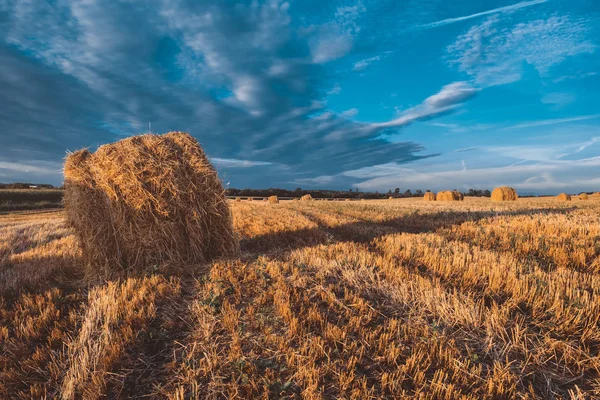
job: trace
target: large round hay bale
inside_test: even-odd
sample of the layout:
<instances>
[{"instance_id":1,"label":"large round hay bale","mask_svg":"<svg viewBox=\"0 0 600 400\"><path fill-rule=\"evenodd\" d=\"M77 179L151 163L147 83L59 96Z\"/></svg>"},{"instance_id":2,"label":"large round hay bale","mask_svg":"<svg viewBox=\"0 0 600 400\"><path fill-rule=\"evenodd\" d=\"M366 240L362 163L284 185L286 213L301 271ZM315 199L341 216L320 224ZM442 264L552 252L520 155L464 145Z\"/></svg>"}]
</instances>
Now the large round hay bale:
<instances>
[{"instance_id":1,"label":"large round hay bale","mask_svg":"<svg viewBox=\"0 0 600 400\"><path fill-rule=\"evenodd\" d=\"M236 197L235 200L235 202L241 202L241 197Z\"/></svg>"},{"instance_id":2,"label":"large round hay bale","mask_svg":"<svg viewBox=\"0 0 600 400\"><path fill-rule=\"evenodd\" d=\"M494 189L491 194L491 201L517 201L518 196L514 188L504 186L502 187L498 187Z\"/></svg>"},{"instance_id":3,"label":"large round hay bale","mask_svg":"<svg viewBox=\"0 0 600 400\"><path fill-rule=\"evenodd\" d=\"M459 201L460 199L458 192L454 191L441 191L437 193L436 198L437 201Z\"/></svg>"},{"instance_id":4,"label":"large round hay bale","mask_svg":"<svg viewBox=\"0 0 600 400\"><path fill-rule=\"evenodd\" d=\"M559 201L571 201L571 196L565 193L561 193L555 198Z\"/></svg>"},{"instance_id":5,"label":"large round hay bale","mask_svg":"<svg viewBox=\"0 0 600 400\"><path fill-rule=\"evenodd\" d=\"M436 196L435 193L431 192L426 192L424 195L424 201L434 201L436 200Z\"/></svg>"},{"instance_id":6,"label":"large round hay bale","mask_svg":"<svg viewBox=\"0 0 600 400\"><path fill-rule=\"evenodd\" d=\"M309 201L313 200L313 198L310 194L306 194L301 197L301 201Z\"/></svg>"},{"instance_id":7,"label":"large round hay bale","mask_svg":"<svg viewBox=\"0 0 600 400\"><path fill-rule=\"evenodd\" d=\"M579 199L580 200L588 200L589 198L588 194L586 193L581 193L581 195L580 193L578 197Z\"/></svg>"},{"instance_id":8,"label":"large round hay bale","mask_svg":"<svg viewBox=\"0 0 600 400\"><path fill-rule=\"evenodd\" d=\"M268 202L272 204L278 204L279 202L278 197L274 195L275 196L271 196L268 198Z\"/></svg>"},{"instance_id":9,"label":"large round hay bale","mask_svg":"<svg viewBox=\"0 0 600 400\"><path fill-rule=\"evenodd\" d=\"M395 198L393 196L389 196L388 198L389 200L393 200Z\"/></svg>"},{"instance_id":10,"label":"large round hay bale","mask_svg":"<svg viewBox=\"0 0 600 400\"><path fill-rule=\"evenodd\" d=\"M147 134L125 139L115 143L102 146L93 154L86 150L80 150L67 156L64 167L65 183L64 203L68 222L73 227L81 245L89 274L111 277L119 273L147 269L158 265L187 266L206 262L217 257L233 255L237 252L238 244L234 234L231 215L221 182L198 142L187 133L171 132L164 135Z\"/></svg>"}]
</instances>

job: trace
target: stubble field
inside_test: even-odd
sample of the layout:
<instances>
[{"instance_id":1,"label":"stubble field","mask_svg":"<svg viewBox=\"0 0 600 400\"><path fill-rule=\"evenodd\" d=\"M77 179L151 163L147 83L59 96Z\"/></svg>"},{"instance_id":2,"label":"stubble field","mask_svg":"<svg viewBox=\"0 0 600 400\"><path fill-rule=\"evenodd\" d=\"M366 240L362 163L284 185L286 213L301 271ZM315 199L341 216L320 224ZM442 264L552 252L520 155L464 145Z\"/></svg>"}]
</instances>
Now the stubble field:
<instances>
[{"instance_id":1,"label":"stubble field","mask_svg":"<svg viewBox=\"0 0 600 400\"><path fill-rule=\"evenodd\" d=\"M483 198L466 198L464 202L425 202L421 199L338 202L231 202L236 230L241 237L241 257L199 266L195 275L171 276L158 272L118 281L90 282L81 275L81 252L60 211L0 215L0 398L308 398L531 399L600 397L600 200L558 202L553 199L520 199L516 202L495 203Z\"/></svg>"}]
</instances>

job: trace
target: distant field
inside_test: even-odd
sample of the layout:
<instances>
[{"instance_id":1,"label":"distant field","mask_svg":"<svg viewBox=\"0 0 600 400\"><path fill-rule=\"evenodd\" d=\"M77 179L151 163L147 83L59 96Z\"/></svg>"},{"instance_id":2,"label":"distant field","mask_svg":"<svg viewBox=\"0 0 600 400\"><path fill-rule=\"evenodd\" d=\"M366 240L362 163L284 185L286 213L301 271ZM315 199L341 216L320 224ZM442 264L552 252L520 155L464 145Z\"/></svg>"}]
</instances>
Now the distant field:
<instances>
[{"instance_id":1,"label":"distant field","mask_svg":"<svg viewBox=\"0 0 600 400\"><path fill-rule=\"evenodd\" d=\"M558 202L551 198L495 203L486 198L466 198L464 202L425 202L420 199L347 202L231 202L237 232L242 239L242 256L199 267L196 276L170 277L157 274L92 285L82 280L80 251L60 212L0 215L0 398L116 398L139 397L183 399L192 398L338 398L501 399L600 398L600 200Z\"/></svg>"},{"instance_id":2,"label":"distant field","mask_svg":"<svg viewBox=\"0 0 600 400\"><path fill-rule=\"evenodd\" d=\"M58 189L0 189L0 212L19 210L29 210L53 208L57 208L62 207L62 203L63 191Z\"/></svg>"}]
</instances>

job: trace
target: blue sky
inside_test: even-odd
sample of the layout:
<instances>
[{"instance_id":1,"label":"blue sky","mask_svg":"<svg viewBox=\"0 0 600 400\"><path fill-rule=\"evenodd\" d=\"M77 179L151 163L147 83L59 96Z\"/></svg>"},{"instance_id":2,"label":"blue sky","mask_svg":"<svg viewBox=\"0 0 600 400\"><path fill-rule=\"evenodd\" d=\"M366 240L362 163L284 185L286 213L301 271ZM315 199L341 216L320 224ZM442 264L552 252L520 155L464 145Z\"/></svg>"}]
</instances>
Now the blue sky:
<instances>
[{"instance_id":1,"label":"blue sky","mask_svg":"<svg viewBox=\"0 0 600 400\"><path fill-rule=\"evenodd\" d=\"M0 181L61 182L61 163L66 151L96 146L146 131L150 121L154 132L189 131L200 141L226 184L232 187L357 188L363 190L477 188L512 185L522 193L600 191L600 2L592 0L477 1L473 0L337 1L122 1L81 0L33 1L0 0Z\"/></svg>"}]
</instances>

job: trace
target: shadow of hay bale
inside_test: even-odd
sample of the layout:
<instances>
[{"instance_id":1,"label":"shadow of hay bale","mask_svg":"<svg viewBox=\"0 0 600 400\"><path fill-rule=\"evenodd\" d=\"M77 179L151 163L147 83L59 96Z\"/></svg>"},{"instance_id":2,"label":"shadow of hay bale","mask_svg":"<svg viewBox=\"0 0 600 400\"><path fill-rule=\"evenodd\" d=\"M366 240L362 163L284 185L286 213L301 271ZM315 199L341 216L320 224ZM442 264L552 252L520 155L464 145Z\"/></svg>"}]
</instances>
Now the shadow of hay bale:
<instances>
[{"instance_id":1,"label":"shadow of hay bale","mask_svg":"<svg viewBox=\"0 0 600 400\"><path fill-rule=\"evenodd\" d=\"M93 154L84 149L68 155L65 163L65 207L68 221L74 229L82 247L88 274L105 278L162 264L194 265L204 263L215 258L234 255L238 252L238 243L233 231L232 218L222 185L214 169L196 140L186 133L173 132L163 135L145 134L102 146Z\"/></svg>"}]
</instances>

